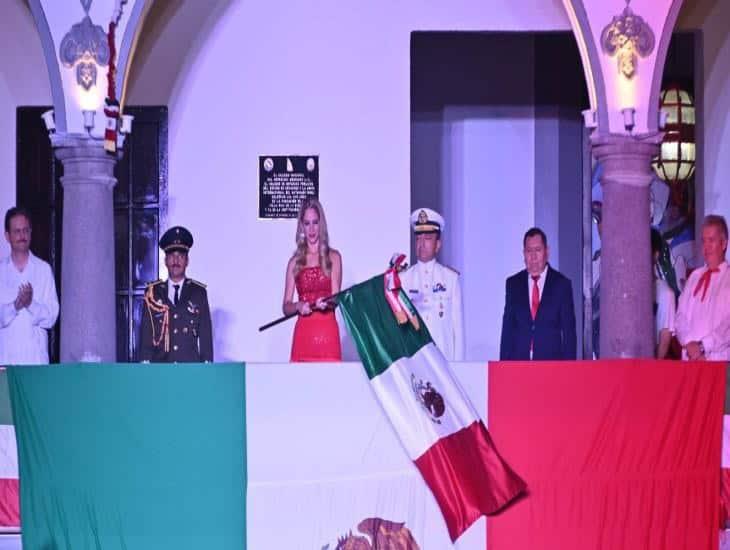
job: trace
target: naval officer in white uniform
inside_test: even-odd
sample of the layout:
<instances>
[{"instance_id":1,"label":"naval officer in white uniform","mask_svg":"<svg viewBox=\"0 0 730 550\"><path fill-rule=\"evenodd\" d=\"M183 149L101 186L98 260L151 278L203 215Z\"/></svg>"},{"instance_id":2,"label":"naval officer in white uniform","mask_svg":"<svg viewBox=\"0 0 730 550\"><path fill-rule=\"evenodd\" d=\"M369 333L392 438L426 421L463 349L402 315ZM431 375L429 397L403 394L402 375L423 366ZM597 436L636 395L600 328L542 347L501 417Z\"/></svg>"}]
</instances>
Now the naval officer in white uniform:
<instances>
[{"instance_id":1,"label":"naval officer in white uniform","mask_svg":"<svg viewBox=\"0 0 730 550\"><path fill-rule=\"evenodd\" d=\"M441 246L441 233L444 229L444 219L436 212L425 207L412 212L411 221L415 238L417 262L400 275L402 287L426 324L434 342L449 361L462 361L464 357L463 310L461 291L458 272L437 262L436 258Z\"/></svg>"}]
</instances>

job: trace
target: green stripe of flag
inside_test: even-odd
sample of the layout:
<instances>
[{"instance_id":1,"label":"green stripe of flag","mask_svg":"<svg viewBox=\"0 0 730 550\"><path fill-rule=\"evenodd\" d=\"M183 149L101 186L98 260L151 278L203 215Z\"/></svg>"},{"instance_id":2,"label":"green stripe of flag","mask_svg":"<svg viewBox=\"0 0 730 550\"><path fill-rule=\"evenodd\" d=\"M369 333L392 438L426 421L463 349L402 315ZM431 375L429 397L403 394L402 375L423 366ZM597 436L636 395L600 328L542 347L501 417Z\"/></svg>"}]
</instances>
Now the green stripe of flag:
<instances>
[{"instance_id":1,"label":"green stripe of flag","mask_svg":"<svg viewBox=\"0 0 730 550\"><path fill-rule=\"evenodd\" d=\"M415 330L410 323L399 325L385 298L383 274L347 289L339 299L340 308L350 333L357 347L367 375L371 379L379 375L400 358L411 357L420 349L432 341L425 324L419 317L420 330Z\"/></svg>"},{"instance_id":2,"label":"green stripe of flag","mask_svg":"<svg viewBox=\"0 0 730 550\"><path fill-rule=\"evenodd\" d=\"M0 425L12 425L13 421L10 398L9 393L7 379L7 370L0 370Z\"/></svg>"}]
</instances>

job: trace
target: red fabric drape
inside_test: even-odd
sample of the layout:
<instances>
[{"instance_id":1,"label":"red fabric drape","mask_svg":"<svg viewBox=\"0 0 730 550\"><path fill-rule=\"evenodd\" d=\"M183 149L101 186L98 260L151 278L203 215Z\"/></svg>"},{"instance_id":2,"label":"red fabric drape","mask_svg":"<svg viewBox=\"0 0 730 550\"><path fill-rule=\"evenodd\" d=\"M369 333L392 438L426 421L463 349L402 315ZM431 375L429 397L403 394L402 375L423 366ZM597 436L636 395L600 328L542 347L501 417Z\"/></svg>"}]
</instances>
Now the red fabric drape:
<instances>
[{"instance_id":1,"label":"red fabric drape","mask_svg":"<svg viewBox=\"0 0 730 550\"><path fill-rule=\"evenodd\" d=\"M721 513L719 522L721 527L725 528L730 517L730 468L722 468L721 473L721 488L720 493Z\"/></svg>"},{"instance_id":2,"label":"red fabric drape","mask_svg":"<svg viewBox=\"0 0 730 550\"><path fill-rule=\"evenodd\" d=\"M497 448L528 484L528 496L488 521L488 550L584 550L588 549L623 550L712 550L718 547L718 529L722 416L725 385L725 364L620 360L591 362L491 363L489 371L489 428Z\"/></svg>"},{"instance_id":3,"label":"red fabric drape","mask_svg":"<svg viewBox=\"0 0 730 550\"><path fill-rule=\"evenodd\" d=\"M0 527L20 527L19 498L19 484L18 479L14 479L0 478Z\"/></svg>"}]
</instances>

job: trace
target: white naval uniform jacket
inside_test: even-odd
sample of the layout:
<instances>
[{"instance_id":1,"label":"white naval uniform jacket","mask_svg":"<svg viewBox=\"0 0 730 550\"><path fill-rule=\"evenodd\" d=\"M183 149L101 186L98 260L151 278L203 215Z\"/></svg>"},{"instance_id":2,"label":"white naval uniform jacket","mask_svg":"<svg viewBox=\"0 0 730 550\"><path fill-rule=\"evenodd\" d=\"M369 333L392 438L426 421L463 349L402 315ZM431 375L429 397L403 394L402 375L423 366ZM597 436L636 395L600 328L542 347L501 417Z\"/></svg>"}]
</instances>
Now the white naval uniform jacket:
<instances>
[{"instance_id":1,"label":"white naval uniform jacket","mask_svg":"<svg viewBox=\"0 0 730 550\"><path fill-rule=\"evenodd\" d=\"M401 286L425 322L435 344L443 353L447 360L460 361L464 359L463 307L458 273L434 260L428 262L418 262L400 274Z\"/></svg>"}]
</instances>

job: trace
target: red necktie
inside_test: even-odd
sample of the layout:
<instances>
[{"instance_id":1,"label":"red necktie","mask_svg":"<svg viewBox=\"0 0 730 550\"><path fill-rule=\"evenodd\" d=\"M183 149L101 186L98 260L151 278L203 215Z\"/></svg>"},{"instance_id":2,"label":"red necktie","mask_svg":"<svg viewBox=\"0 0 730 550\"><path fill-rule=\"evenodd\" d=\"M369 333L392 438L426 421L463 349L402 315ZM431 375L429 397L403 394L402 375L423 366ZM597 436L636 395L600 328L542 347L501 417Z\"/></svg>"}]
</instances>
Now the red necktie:
<instances>
[{"instance_id":1,"label":"red necktie","mask_svg":"<svg viewBox=\"0 0 730 550\"><path fill-rule=\"evenodd\" d=\"M708 268L705 272L700 278L694 290L693 296L696 296L701 289L702 291L701 301L704 301L706 294L710 284L712 274L719 272L719 268L710 269Z\"/></svg>"},{"instance_id":2,"label":"red necktie","mask_svg":"<svg viewBox=\"0 0 730 550\"><path fill-rule=\"evenodd\" d=\"M536 317L540 300L538 282L540 275L536 276L531 276L533 281L532 293L531 300L531 314L533 321Z\"/></svg>"}]
</instances>

